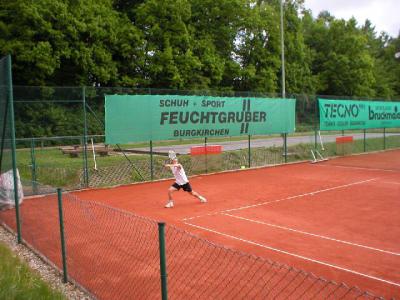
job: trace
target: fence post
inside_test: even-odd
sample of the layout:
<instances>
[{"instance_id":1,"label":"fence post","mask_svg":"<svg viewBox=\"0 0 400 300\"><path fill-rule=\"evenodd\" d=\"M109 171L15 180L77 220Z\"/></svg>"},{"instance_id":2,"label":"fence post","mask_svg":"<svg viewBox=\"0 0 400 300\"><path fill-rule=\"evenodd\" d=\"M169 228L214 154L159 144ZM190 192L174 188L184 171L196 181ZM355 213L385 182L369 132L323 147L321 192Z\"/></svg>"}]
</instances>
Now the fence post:
<instances>
[{"instance_id":1,"label":"fence post","mask_svg":"<svg viewBox=\"0 0 400 300\"><path fill-rule=\"evenodd\" d=\"M87 119L86 104L85 87L82 87L82 97L83 105L84 123L83 142L83 149L84 169L84 181L85 187L89 187L89 175L88 170L87 151L87 136L88 132L87 125Z\"/></svg>"},{"instance_id":2,"label":"fence post","mask_svg":"<svg viewBox=\"0 0 400 300\"><path fill-rule=\"evenodd\" d=\"M205 137L204 145L205 149L204 148L205 152L205 172L208 173L208 161L207 146L207 137Z\"/></svg>"},{"instance_id":3,"label":"fence post","mask_svg":"<svg viewBox=\"0 0 400 300\"><path fill-rule=\"evenodd\" d=\"M151 181L155 180L154 179L154 173L153 156L153 144L151 139L150 142L150 165Z\"/></svg>"},{"instance_id":4,"label":"fence post","mask_svg":"<svg viewBox=\"0 0 400 300\"><path fill-rule=\"evenodd\" d=\"M60 233L62 258L63 272L63 282L66 283L68 282L67 268L66 259L66 249L65 245L64 226L63 214L62 197L62 192L61 188L57 188L58 206L59 217Z\"/></svg>"},{"instance_id":5,"label":"fence post","mask_svg":"<svg viewBox=\"0 0 400 300\"><path fill-rule=\"evenodd\" d=\"M317 137L318 127L319 117L318 112L319 114L318 103L319 103L317 99L315 102L315 107L314 105L315 110L315 114L314 135L314 150L317 150Z\"/></svg>"},{"instance_id":6,"label":"fence post","mask_svg":"<svg viewBox=\"0 0 400 300\"><path fill-rule=\"evenodd\" d=\"M161 282L161 286L162 300L167 300L167 276L166 263L165 242L165 223L163 222L159 222L158 224L159 234L159 238L160 258L160 268Z\"/></svg>"},{"instance_id":7,"label":"fence post","mask_svg":"<svg viewBox=\"0 0 400 300\"><path fill-rule=\"evenodd\" d=\"M363 129L363 149L365 153L366 151L366 129Z\"/></svg>"},{"instance_id":8,"label":"fence post","mask_svg":"<svg viewBox=\"0 0 400 300\"><path fill-rule=\"evenodd\" d=\"M37 184L36 169L35 152L35 141L32 137L31 142L31 159L32 177L32 188L34 193L36 194L37 192Z\"/></svg>"},{"instance_id":9,"label":"fence post","mask_svg":"<svg viewBox=\"0 0 400 300\"><path fill-rule=\"evenodd\" d=\"M284 151L285 163L287 163L287 158L288 154L287 149L287 133L284 133Z\"/></svg>"},{"instance_id":10,"label":"fence post","mask_svg":"<svg viewBox=\"0 0 400 300\"><path fill-rule=\"evenodd\" d=\"M248 135L248 168L252 167L251 166L251 135Z\"/></svg>"},{"instance_id":11,"label":"fence post","mask_svg":"<svg viewBox=\"0 0 400 300\"><path fill-rule=\"evenodd\" d=\"M317 134L317 128L315 128L314 133L314 150L317 150L317 136L318 132Z\"/></svg>"},{"instance_id":12,"label":"fence post","mask_svg":"<svg viewBox=\"0 0 400 300\"><path fill-rule=\"evenodd\" d=\"M7 84L8 84L7 88L8 96L7 98L9 107L10 119L11 141L12 165L13 172L14 194L15 206L16 216L17 234L17 238L18 244L22 242L21 226L20 219L19 201L18 190L17 168L16 159L16 150L15 133L14 110L13 89L12 91L13 86L12 81L12 70L11 57L12 56L8 55L6 60L8 72Z\"/></svg>"},{"instance_id":13,"label":"fence post","mask_svg":"<svg viewBox=\"0 0 400 300\"><path fill-rule=\"evenodd\" d=\"M386 128L383 128L383 149L386 150Z\"/></svg>"}]
</instances>

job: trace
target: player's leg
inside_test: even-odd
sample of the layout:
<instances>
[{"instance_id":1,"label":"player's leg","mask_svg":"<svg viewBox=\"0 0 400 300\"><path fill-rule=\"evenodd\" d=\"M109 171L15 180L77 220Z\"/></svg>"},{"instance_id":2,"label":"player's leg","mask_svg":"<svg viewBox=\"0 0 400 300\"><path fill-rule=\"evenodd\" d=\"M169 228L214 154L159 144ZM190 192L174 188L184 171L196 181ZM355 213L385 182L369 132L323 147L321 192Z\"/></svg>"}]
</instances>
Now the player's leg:
<instances>
[{"instance_id":1,"label":"player's leg","mask_svg":"<svg viewBox=\"0 0 400 300\"><path fill-rule=\"evenodd\" d=\"M199 199L201 201L199 202L206 203L207 201L207 199L206 198L202 196L198 193L196 191L192 190L193 191L189 192L191 195Z\"/></svg>"},{"instance_id":2,"label":"player's leg","mask_svg":"<svg viewBox=\"0 0 400 300\"><path fill-rule=\"evenodd\" d=\"M168 193L168 197L169 201L173 201L172 194L177 191L179 190L173 186L171 186L170 188L169 186Z\"/></svg>"},{"instance_id":3,"label":"player's leg","mask_svg":"<svg viewBox=\"0 0 400 300\"><path fill-rule=\"evenodd\" d=\"M187 192L193 196L197 198L203 203L207 202L206 198L200 195L200 194L193 190L189 182L187 183L186 184L182 186L183 190Z\"/></svg>"},{"instance_id":4,"label":"player's leg","mask_svg":"<svg viewBox=\"0 0 400 300\"><path fill-rule=\"evenodd\" d=\"M174 192L179 190L179 184L178 186L175 182L173 185L169 187L168 192L168 201L166 205L164 206L167 208L172 208L174 205L172 195Z\"/></svg>"}]
</instances>

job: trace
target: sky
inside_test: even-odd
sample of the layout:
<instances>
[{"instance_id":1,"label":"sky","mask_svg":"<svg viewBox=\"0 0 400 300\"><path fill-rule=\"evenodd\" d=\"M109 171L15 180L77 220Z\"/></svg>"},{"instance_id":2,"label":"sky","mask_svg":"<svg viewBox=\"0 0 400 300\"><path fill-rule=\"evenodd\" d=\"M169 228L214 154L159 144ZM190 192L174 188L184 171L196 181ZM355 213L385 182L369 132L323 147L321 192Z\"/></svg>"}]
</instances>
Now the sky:
<instances>
[{"instance_id":1,"label":"sky","mask_svg":"<svg viewBox=\"0 0 400 300\"><path fill-rule=\"evenodd\" d=\"M397 37L400 30L400 0L305 0L305 7L311 10L315 18L321 10L326 10L337 19L343 19L348 20L353 16L356 18L358 25L363 25L366 19L369 19L375 27L375 30L378 34L382 31L384 31L393 37Z\"/></svg>"}]
</instances>

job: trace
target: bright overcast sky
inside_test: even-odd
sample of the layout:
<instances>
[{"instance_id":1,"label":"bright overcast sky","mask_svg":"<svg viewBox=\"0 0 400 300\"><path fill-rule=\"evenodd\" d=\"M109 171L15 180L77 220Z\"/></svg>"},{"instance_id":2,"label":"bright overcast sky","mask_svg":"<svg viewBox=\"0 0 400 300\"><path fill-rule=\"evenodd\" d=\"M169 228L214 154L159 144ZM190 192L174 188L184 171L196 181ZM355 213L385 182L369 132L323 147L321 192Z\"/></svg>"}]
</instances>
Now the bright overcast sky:
<instances>
[{"instance_id":1,"label":"bright overcast sky","mask_svg":"<svg viewBox=\"0 0 400 300\"><path fill-rule=\"evenodd\" d=\"M356 18L358 25L363 25L366 19L369 19L375 27L375 31L379 34L382 30L394 37L398 36L400 29L400 0L305 0L305 7L313 12L313 16L316 17L321 11L326 10L337 19L343 19L348 20L353 16Z\"/></svg>"}]
</instances>

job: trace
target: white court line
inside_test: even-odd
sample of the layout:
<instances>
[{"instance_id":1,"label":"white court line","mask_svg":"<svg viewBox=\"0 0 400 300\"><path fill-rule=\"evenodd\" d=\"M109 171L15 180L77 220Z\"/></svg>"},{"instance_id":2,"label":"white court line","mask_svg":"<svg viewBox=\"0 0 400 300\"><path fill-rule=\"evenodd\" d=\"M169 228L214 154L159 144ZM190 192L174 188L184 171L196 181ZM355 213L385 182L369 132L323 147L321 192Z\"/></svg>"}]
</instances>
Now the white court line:
<instances>
[{"instance_id":1,"label":"white court line","mask_svg":"<svg viewBox=\"0 0 400 300\"><path fill-rule=\"evenodd\" d=\"M348 166L329 164L321 165L323 164L314 164L314 166L323 167L333 167L340 168L353 169L366 170L377 171L390 172L394 172L396 173L400 171L393 169L388 169L370 168L364 167Z\"/></svg>"},{"instance_id":2,"label":"white court line","mask_svg":"<svg viewBox=\"0 0 400 300\"><path fill-rule=\"evenodd\" d=\"M384 181L381 183L389 184L400 185L400 182L394 182L388 181Z\"/></svg>"},{"instance_id":3,"label":"white court line","mask_svg":"<svg viewBox=\"0 0 400 300\"><path fill-rule=\"evenodd\" d=\"M203 217L208 216L212 216L220 214L220 212L214 212L212 213L204 214L191 217L183 218L182 221L184 222L189 220L193 220L194 219Z\"/></svg>"},{"instance_id":4,"label":"white court line","mask_svg":"<svg viewBox=\"0 0 400 300\"><path fill-rule=\"evenodd\" d=\"M212 213L201 215L185 218L182 219L182 221L185 221L194 219L206 216L216 215L220 213L224 213L227 212L241 210L256 207L266 205L273 203L284 201L307 196L316 194L333 190L347 187L360 184L361 184L379 179L377 178L371 178L371 179L355 182L348 184L337 186L330 188L314 191L302 194L291 196L284 198L276 200L268 201L252 205L249 205L241 207L225 210L213 213Z\"/></svg>"},{"instance_id":5,"label":"white court line","mask_svg":"<svg viewBox=\"0 0 400 300\"><path fill-rule=\"evenodd\" d=\"M242 217L224 213L221 214L224 215L242 220L251 222L268 226L277 228L307 235L313 236L319 238L333 241L341 243L359 247L384 253L393 255L398 256L400 256L400 253L398 253L390 251L359 244L342 240L337 239L321 235L311 233L282 226L268 223L260 221Z\"/></svg>"},{"instance_id":6,"label":"white court line","mask_svg":"<svg viewBox=\"0 0 400 300\"><path fill-rule=\"evenodd\" d=\"M242 207L225 210L219 212L222 213L246 209L265 205L293 199L307 196L334 190L337 189L343 188L360 184L361 184L379 179L377 178L373 178L371 179L355 182L348 184L337 186L330 188L315 191L288 197L276 200L270 201L265 202L252 205L244 206Z\"/></svg>"},{"instance_id":7,"label":"white court line","mask_svg":"<svg viewBox=\"0 0 400 300\"><path fill-rule=\"evenodd\" d=\"M195 227L207 231L227 237L247 243L271 250L274 251L292 256L308 261L334 268L339 270L344 271L361 276L371 279L386 283L392 285L400 287L400 283L398 283L377 277L358 272L350 269L338 266L328 263L310 258L275 248L248 240L243 239L235 236L230 235L220 232L204 227L196 225L187 222L183 222L190 226Z\"/></svg>"}]
</instances>

